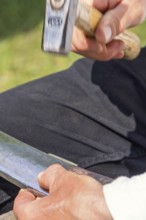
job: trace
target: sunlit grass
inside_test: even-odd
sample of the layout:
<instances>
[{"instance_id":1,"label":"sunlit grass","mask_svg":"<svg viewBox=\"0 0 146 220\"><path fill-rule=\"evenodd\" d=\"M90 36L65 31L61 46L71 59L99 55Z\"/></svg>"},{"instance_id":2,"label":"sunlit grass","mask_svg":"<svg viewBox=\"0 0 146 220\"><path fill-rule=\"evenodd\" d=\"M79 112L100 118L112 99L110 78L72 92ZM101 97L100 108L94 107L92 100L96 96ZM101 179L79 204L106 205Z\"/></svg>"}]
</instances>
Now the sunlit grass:
<instances>
[{"instance_id":1,"label":"sunlit grass","mask_svg":"<svg viewBox=\"0 0 146 220\"><path fill-rule=\"evenodd\" d=\"M75 60L80 57L72 53L67 57L62 57L50 55L43 53L41 49L42 27L42 22L41 22L33 28L26 32L19 32L11 36L11 35L7 37L0 40L0 92L37 78L41 77L45 75L53 73L60 70L65 69L71 65ZM142 41L142 46L146 45L146 23L142 25L134 29L134 30L140 37Z\"/></svg>"},{"instance_id":2,"label":"sunlit grass","mask_svg":"<svg viewBox=\"0 0 146 220\"><path fill-rule=\"evenodd\" d=\"M50 74L68 67L79 57L75 54L71 54L67 57L49 55L41 51L41 41L42 27L42 23L34 29L26 33L20 33L12 37L7 38L1 41L0 42L0 92L5 90L34 79L41 77L45 75Z\"/></svg>"}]
</instances>

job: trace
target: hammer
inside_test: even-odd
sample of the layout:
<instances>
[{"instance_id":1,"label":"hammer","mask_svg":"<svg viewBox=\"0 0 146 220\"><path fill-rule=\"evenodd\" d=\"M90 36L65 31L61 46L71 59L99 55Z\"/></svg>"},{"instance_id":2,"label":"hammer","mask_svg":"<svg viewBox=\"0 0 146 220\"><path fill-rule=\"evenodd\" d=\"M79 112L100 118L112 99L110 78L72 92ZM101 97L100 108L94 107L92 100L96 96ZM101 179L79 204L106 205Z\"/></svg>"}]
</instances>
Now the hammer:
<instances>
[{"instance_id":1,"label":"hammer","mask_svg":"<svg viewBox=\"0 0 146 220\"><path fill-rule=\"evenodd\" d=\"M44 25L43 32L42 47L43 51L50 53L54 53L66 55L70 52L74 25L85 33L89 37L93 37L97 26L103 16L101 12L85 3L84 0L46 0L46 8ZM138 36L132 32L127 30L115 37L115 39L123 41L125 46L124 49L124 58L130 60L135 59L139 55L141 48L141 44L140 40Z\"/></svg>"}]
</instances>

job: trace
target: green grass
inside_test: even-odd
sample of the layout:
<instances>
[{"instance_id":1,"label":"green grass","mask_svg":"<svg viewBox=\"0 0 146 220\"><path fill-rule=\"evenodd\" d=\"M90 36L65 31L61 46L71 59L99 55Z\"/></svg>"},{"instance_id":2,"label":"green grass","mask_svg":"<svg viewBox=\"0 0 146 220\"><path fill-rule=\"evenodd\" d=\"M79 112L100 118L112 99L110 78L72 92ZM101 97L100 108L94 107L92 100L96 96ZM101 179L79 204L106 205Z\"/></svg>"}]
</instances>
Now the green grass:
<instances>
[{"instance_id":1,"label":"green grass","mask_svg":"<svg viewBox=\"0 0 146 220\"><path fill-rule=\"evenodd\" d=\"M141 46L144 47L146 46L146 22L145 22L140 25L132 29L132 31L133 31L138 35L141 40Z\"/></svg>"},{"instance_id":2,"label":"green grass","mask_svg":"<svg viewBox=\"0 0 146 220\"><path fill-rule=\"evenodd\" d=\"M46 54L41 51L41 46L42 30L44 14L45 1L35 0L12 0L14 1L6 0L1 0L0 3L0 92L16 86L26 82L43 76L66 68L71 65L71 63L79 57L73 54L66 58L64 57L59 57L51 55Z\"/></svg>"},{"instance_id":3,"label":"green grass","mask_svg":"<svg viewBox=\"0 0 146 220\"><path fill-rule=\"evenodd\" d=\"M0 44L0 58L1 56L0 63L0 92L26 82L43 76L66 68L71 65L71 63L78 57L74 55L70 55L68 58L62 57L49 55L41 51L41 37L42 25L39 25L27 33L20 33L14 36L1 41Z\"/></svg>"},{"instance_id":4,"label":"green grass","mask_svg":"<svg viewBox=\"0 0 146 220\"><path fill-rule=\"evenodd\" d=\"M42 22L44 15L44 7L45 1L35 0L1 0L0 3L0 92L1 92L16 86L29 81L43 76L66 68L70 66L79 56L72 53L67 57L62 57L45 54L41 50L42 26ZM142 42L142 46L146 45L146 23L133 30L140 36Z\"/></svg>"}]
</instances>

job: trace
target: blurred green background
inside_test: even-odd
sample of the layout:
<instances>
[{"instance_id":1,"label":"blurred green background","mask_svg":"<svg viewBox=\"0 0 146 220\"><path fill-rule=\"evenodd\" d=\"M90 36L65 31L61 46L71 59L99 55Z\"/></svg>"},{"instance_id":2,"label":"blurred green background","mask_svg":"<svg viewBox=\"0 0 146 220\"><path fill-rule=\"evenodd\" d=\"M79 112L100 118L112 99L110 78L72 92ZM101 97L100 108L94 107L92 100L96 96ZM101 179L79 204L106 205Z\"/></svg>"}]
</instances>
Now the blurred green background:
<instances>
[{"instance_id":1,"label":"blurred green background","mask_svg":"<svg viewBox=\"0 0 146 220\"><path fill-rule=\"evenodd\" d=\"M50 55L46 54L41 51L41 46L42 30L44 14L45 4L45 0L0 0L0 92L1 92L26 82L52 73L66 68L72 64L79 56L75 54L71 53L68 57L62 57ZM134 30L140 37L142 41L142 46L146 45L146 23L143 24L134 29Z\"/></svg>"}]
</instances>

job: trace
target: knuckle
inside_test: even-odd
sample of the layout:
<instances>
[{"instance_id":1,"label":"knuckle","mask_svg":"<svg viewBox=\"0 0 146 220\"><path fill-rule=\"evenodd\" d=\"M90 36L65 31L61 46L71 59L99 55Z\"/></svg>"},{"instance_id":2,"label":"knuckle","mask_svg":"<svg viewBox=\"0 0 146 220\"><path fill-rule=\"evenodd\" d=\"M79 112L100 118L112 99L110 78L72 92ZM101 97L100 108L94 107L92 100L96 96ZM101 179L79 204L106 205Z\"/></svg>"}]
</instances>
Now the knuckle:
<instances>
[{"instance_id":1,"label":"knuckle","mask_svg":"<svg viewBox=\"0 0 146 220\"><path fill-rule=\"evenodd\" d=\"M47 170L47 172L52 173L58 172L58 171L62 169L62 166L59 164L58 163L51 165Z\"/></svg>"},{"instance_id":2,"label":"knuckle","mask_svg":"<svg viewBox=\"0 0 146 220\"><path fill-rule=\"evenodd\" d=\"M118 5L121 1L122 0L111 0L113 1L108 1L108 9L111 9Z\"/></svg>"},{"instance_id":3,"label":"knuckle","mask_svg":"<svg viewBox=\"0 0 146 220\"><path fill-rule=\"evenodd\" d=\"M114 15L113 18L114 19L113 26L113 36L115 36L121 32L123 31L124 27L122 25L120 18L119 19L118 15Z\"/></svg>"},{"instance_id":4,"label":"knuckle","mask_svg":"<svg viewBox=\"0 0 146 220\"><path fill-rule=\"evenodd\" d=\"M59 164L57 163L56 163L50 166L50 168L54 169L59 169L63 167Z\"/></svg>"}]
</instances>

